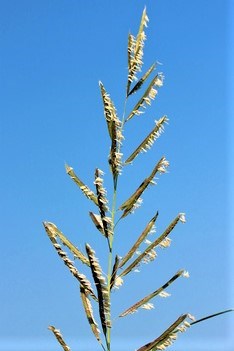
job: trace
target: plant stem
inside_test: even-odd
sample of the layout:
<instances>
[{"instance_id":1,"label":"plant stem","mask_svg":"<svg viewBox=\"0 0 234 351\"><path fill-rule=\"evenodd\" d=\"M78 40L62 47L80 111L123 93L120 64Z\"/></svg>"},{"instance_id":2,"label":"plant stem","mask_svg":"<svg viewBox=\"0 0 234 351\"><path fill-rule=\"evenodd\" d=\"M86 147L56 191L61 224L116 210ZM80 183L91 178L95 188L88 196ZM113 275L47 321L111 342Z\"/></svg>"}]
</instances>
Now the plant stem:
<instances>
[{"instance_id":1,"label":"plant stem","mask_svg":"<svg viewBox=\"0 0 234 351\"><path fill-rule=\"evenodd\" d=\"M114 232L115 224L114 226L115 220L116 205L117 189L114 189L112 204L112 210L111 214L112 220L111 236L109 239L109 245L108 264L108 272L107 279L108 293L109 303L111 299L111 284L110 286L111 280L112 268L113 262L112 264L113 258L112 248L113 246ZM107 334L106 339L107 347L107 351L110 351L111 349L111 327L107 327ZM110 311L109 319L110 321L111 317L111 313ZM111 307L111 302L110 305Z\"/></svg>"},{"instance_id":2,"label":"plant stem","mask_svg":"<svg viewBox=\"0 0 234 351\"><path fill-rule=\"evenodd\" d=\"M111 235L108 239L109 250L108 259L108 272L107 277L108 297L110 305L110 310L111 308L111 278L113 262L113 244L114 236L115 224L116 204L117 194L118 178L118 174L115 180L113 178L113 190L112 207L111 216L112 222ZM111 326L108 326L107 329L106 341L107 351L111 351ZM126 97L124 104L123 114L121 126L121 132L122 132L125 122L125 114L127 101ZM109 314L108 319L111 320L111 309ZM120 152L121 146L119 143L118 148L118 152Z\"/></svg>"}]
</instances>

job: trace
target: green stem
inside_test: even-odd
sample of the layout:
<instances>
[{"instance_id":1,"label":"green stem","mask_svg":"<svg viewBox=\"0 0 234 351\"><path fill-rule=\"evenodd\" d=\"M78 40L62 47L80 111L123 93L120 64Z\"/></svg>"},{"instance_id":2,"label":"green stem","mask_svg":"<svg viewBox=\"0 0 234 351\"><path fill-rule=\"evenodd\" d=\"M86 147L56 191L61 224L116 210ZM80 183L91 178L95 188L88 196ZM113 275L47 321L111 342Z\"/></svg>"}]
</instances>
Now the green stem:
<instances>
[{"instance_id":1,"label":"green stem","mask_svg":"<svg viewBox=\"0 0 234 351\"><path fill-rule=\"evenodd\" d=\"M115 189L113 194L112 207L112 211L111 215L112 219L111 237L109 239L109 246L108 265L107 285L108 287L108 294L109 302L111 299L111 286L110 288L112 270L113 260L113 255L112 251L114 235L114 227L116 209L116 205L117 189ZM106 339L107 347L107 351L110 351L111 341L111 327L107 327L107 334ZM110 311L109 319L110 321L111 317L111 313Z\"/></svg>"},{"instance_id":2,"label":"green stem","mask_svg":"<svg viewBox=\"0 0 234 351\"><path fill-rule=\"evenodd\" d=\"M113 178L113 189L112 210L111 214L112 222L111 235L108 239L109 250L108 259L108 272L107 277L108 297L110 303L111 301L111 278L113 262L113 242L114 238L115 222L116 206L117 194L118 176L117 174L117 178L114 180ZM111 351L111 327L107 327L107 331L106 340L107 351ZM124 107L122 120L121 131L122 132L125 122L125 115L127 99L126 97L124 104ZM118 152L120 152L121 146L119 143L118 148ZM111 310L110 313L108 317L109 320L111 320ZM111 307L111 302L110 305Z\"/></svg>"}]
</instances>

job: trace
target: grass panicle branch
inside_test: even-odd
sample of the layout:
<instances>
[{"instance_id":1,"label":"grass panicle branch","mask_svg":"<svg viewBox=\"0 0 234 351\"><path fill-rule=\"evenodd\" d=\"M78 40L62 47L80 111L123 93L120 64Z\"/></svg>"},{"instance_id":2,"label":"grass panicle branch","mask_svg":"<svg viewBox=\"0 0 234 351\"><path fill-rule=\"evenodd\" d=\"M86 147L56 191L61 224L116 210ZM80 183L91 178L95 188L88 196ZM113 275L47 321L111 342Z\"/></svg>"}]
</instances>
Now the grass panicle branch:
<instances>
[{"instance_id":1,"label":"grass panicle branch","mask_svg":"<svg viewBox=\"0 0 234 351\"><path fill-rule=\"evenodd\" d=\"M68 240L66 236L56 227L56 225L50 222L45 222L44 225L48 233L49 232L50 232L50 236L54 236L54 238L58 237L64 246L66 246L71 252L74 256L74 258L78 259L83 263L89 266L89 261L87 257L73 244L72 244L70 240Z\"/></svg>"},{"instance_id":2,"label":"grass panicle branch","mask_svg":"<svg viewBox=\"0 0 234 351\"><path fill-rule=\"evenodd\" d=\"M144 260L145 263L152 261L156 256L156 252L155 254L154 250L157 246L161 245L165 247L169 246L170 242L167 237L175 227L180 220L183 224L185 221L185 217L184 213L180 213L169 225L165 230L158 238L148 245L148 247L123 271L121 272L120 276L124 276L130 272L134 269Z\"/></svg>"},{"instance_id":3,"label":"grass panicle branch","mask_svg":"<svg viewBox=\"0 0 234 351\"><path fill-rule=\"evenodd\" d=\"M153 308L153 306L152 304L148 304L148 302L156 296L158 295L162 297L167 297L171 295L164 291L167 287L171 285L175 280L182 276L187 277L188 277L188 272L183 270L180 270L169 280L163 285L159 288L150 294L146 296L136 303L120 314L119 317L123 317L129 314L135 313L136 312L138 308L142 307L148 309ZM149 308L146 307L149 306Z\"/></svg>"},{"instance_id":4,"label":"grass panicle branch","mask_svg":"<svg viewBox=\"0 0 234 351\"><path fill-rule=\"evenodd\" d=\"M149 177L146 178L140 185L135 192L131 195L129 199L126 200L120 207L120 209L124 211L122 215L122 218L126 217L129 213L134 212L132 211L136 208L137 202L140 198L142 194L150 184L155 184L154 182L154 178L157 172L158 173L166 173L166 169L169 165L169 163L164 156L158 162L152 171Z\"/></svg>"},{"instance_id":5,"label":"grass panicle branch","mask_svg":"<svg viewBox=\"0 0 234 351\"><path fill-rule=\"evenodd\" d=\"M94 250L89 246L91 245L86 244L86 248L87 254L89 258L91 271L92 271L93 278L96 286L98 298L99 310L100 317L103 331L103 332L106 338L107 334L107 327L109 328L111 327L111 323L109 318L110 314L110 305L109 296L108 292L107 285L97 258L96 258Z\"/></svg>"},{"instance_id":6,"label":"grass panicle branch","mask_svg":"<svg viewBox=\"0 0 234 351\"><path fill-rule=\"evenodd\" d=\"M160 74L162 73L158 74L152 79L144 93L139 100L130 113L126 119L126 122L133 118L135 115L139 115L143 114L146 107L151 105L152 100L154 100L158 92L158 87L162 87L164 78L162 74Z\"/></svg>"},{"instance_id":7,"label":"grass panicle branch","mask_svg":"<svg viewBox=\"0 0 234 351\"><path fill-rule=\"evenodd\" d=\"M164 125L168 123L169 120L168 120L167 116L164 116L157 121L155 121L155 126L152 130L147 136L140 144L133 153L129 156L125 162L125 164L131 163L139 154L141 152L145 152L152 147L152 146L156 139L158 139L164 130Z\"/></svg>"},{"instance_id":8,"label":"grass panicle branch","mask_svg":"<svg viewBox=\"0 0 234 351\"><path fill-rule=\"evenodd\" d=\"M154 63L147 71L137 82L128 94L128 96L129 96L137 92L142 86L147 79L155 69L156 68L156 64Z\"/></svg>"},{"instance_id":9,"label":"grass panicle branch","mask_svg":"<svg viewBox=\"0 0 234 351\"><path fill-rule=\"evenodd\" d=\"M89 294L82 285L81 287L80 285L80 290L81 298L86 315L92 331L98 342L102 344L100 336L100 331L96 322L93 315L93 311L91 303L89 299Z\"/></svg>"},{"instance_id":10,"label":"grass panicle branch","mask_svg":"<svg viewBox=\"0 0 234 351\"><path fill-rule=\"evenodd\" d=\"M115 261L114 263L112 272L111 276L110 285L110 291L115 285L115 284L117 276L117 272L119 267L119 263L120 259L118 255L115 256Z\"/></svg>"},{"instance_id":11,"label":"grass panicle branch","mask_svg":"<svg viewBox=\"0 0 234 351\"><path fill-rule=\"evenodd\" d=\"M147 225L146 227L137 240L132 247L128 252L121 260L119 264L119 268L122 268L132 257L141 244L152 230L154 226L158 216L158 211L156 214L150 221Z\"/></svg>"},{"instance_id":12,"label":"grass panicle branch","mask_svg":"<svg viewBox=\"0 0 234 351\"><path fill-rule=\"evenodd\" d=\"M77 269L74 264L68 257L65 251L63 251L61 247L58 243L55 237L48 229L47 222L44 222L44 226L47 233L53 245L59 256L72 274L79 282L89 293L92 298L97 301L97 298L92 289L91 284L84 274L81 274Z\"/></svg>"},{"instance_id":13,"label":"grass panicle branch","mask_svg":"<svg viewBox=\"0 0 234 351\"><path fill-rule=\"evenodd\" d=\"M109 212L108 203L108 201L106 195L106 191L104 187L103 186L103 173L100 169L96 169L95 174L95 179L94 183L96 187L97 198L100 216L101 224L101 226L103 230L104 236L107 238L109 238L111 234L112 223L111 218L106 215L106 212ZM95 216L91 215L92 220L96 219L96 221L98 221L98 217L93 217Z\"/></svg>"},{"instance_id":14,"label":"grass panicle branch","mask_svg":"<svg viewBox=\"0 0 234 351\"><path fill-rule=\"evenodd\" d=\"M141 71L141 70L143 63L143 53L144 43L146 39L145 31L144 30L149 20L146 12L146 8L145 8L142 14L142 15L138 32L136 39L133 35L129 34L128 47L128 72L127 91L127 95L128 97L131 85L131 83L135 80L137 80L136 74Z\"/></svg>"},{"instance_id":15,"label":"grass panicle branch","mask_svg":"<svg viewBox=\"0 0 234 351\"><path fill-rule=\"evenodd\" d=\"M83 193L88 199L92 200L95 204L95 205L99 205L98 204L97 198L92 190L80 180L80 179L75 173L72 167L65 165L66 171L67 173L70 177L79 187Z\"/></svg>"},{"instance_id":16,"label":"grass panicle branch","mask_svg":"<svg viewBox=\"0 0 234 351\"><path fill-rule=\"evenodd\" d=\"M159 337L143 346L136 351L149 351L164 350L168 347L172 345L173 343L177 338L177 334L180 332L184 332L190 325L190 323L185 319L189 319L194 320L194 317L189 314L185 314L181 316L173 323L173 324L162 333Z\"/></svg>"},{"instance_id":17,"label":"grass panicle branch","mask_svg":"<svg viewBox=\"0 0 234 351\"><path fill-rule=\"evenodd\" d=\"M58 342L62 347L64 351L71 351L70 347L66 344L59 329L57 329L53 326L49 326L48 329L51 330Z\"/></svg>"}]
</instances>

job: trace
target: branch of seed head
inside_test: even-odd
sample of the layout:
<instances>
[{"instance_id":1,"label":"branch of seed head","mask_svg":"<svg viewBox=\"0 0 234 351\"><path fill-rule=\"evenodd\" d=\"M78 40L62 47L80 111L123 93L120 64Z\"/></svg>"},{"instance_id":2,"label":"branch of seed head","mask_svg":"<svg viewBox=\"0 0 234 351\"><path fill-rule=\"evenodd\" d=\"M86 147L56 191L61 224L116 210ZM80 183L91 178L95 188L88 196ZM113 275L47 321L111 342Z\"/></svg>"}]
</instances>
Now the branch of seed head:
<instances>
[{"instance_id":1,"label":"branch of seed head","mask_svg":"<svg viewBox=\"0 0 234 351\"><path fill-rule=\"evenodd\" d=\"M141 143L135 150L127 159L124 164L128 164L132 162L141 152L145 152L151 148L156 140L163 133L164 129L164 124L167 124L169 120L168 119L166 116L164 116L159 120L154 122L157 123L153 129Z\"/></svg>"},{"instance_id":2,"label":"branch of seed head","mask_svg":"<svg viewBox=\"0 0 234 351\"><path fill-rule=\"evenodd\" d=\"M88 292L81 286L80 287L81 298L86 315L92 331L98 341L98 342L102 344L101 341L100 335L100 331L96 322L94 318L92 306L88 296Z\"/></svg>"},{"instance_id":3,"label":"branch of seed head","mask_svg":"<svg viewBox=\"0 0 234 351\"><path fill-rule=\"evenodd\" d=\"M125 121L126 122L131 119L134 115L140 115L144 113L144 109L148 106L146 105L151 105L151 101L154 100L158 92L157 88L161 87L163 84L164 77L162 73L158 73L150 82L148 87L140 99L134 107L128 116Z\"/></svg>"},{"instance_id":4,"label":"branch of seed head","mask_svg":"<svg viewBox=\"0 0 234 351\"><path fill-rule=\"evenodd\" d=\"M142 202L140 197L147 187L151 184L155 184L154 179L156 173L166 173L166 169L169 165L169 163L166 159L165 157L162 157L156 165L148 178L145 179L137 189L120 207L121 210L125 210L121 217L122 218L126 217L133 209L134 211L134 206L138 206ZM139 201L138 203L136 202Z\"/></svg>"},{"instance_id":5,"label":"branch of seed head","mask_svg":"<svg viewBox=\"0 0 234 351\"><path fill-rule=\"evenodd\" d=\"M121 126L121 123L119 119L118 118L114 104L109 95L106 91L101 81L99 81L100 91L101 89L101 94L103 102L105 119L106 119L108 129L110 137L112 140L113 124L114 122L116 126L118 128L122 127Z\"/></svg>"},{"instance_id":6,"label":"branch of seed head","mask_svg":"<svg viewBox=\"0 0 234 351\"><path fill-rule=\"evenodd\" d=\"M109 157L109 162L113 176L115 188L116 190L116 185L117 179L119 174L121 174L122 166L122 155L123 155L120 151L121 146L123 137L120 129L116 126L115 122L113 122L112 140L110 152Z\"/></svg>"},{"instance_id":7,"label":"branch of seed head","mask_svg":"<svg viewBox=\"0 0 234 351\"><path fill-rule=\"evenodd\" d=\"M99 211L103 227L104 234L106 238L110 238L109 237L112 233L112 229L111 222L112 224L111 218L106 216L106 212L109 211L108 205L108 201L106 195L106 191L104 187L103 186L103 181L102 177L103 173L100 169L96 169L95 174L95 179L94 183L96 187Z\"/></svg>"},{"instance_id":8,"label":"branch of seed head","mask_svg":"<svg viewBox=\"0 0 234 351\"><path fill-rule=\"evenodd\" d=\"M164 350L168 347L172 345L172 344L177 338L178 331L179 332L183 332L191 325L185 320L188 318L193 320L195 318L189 314L186 314L181 316L168 328L157 338L151 342L148 343L137 350L138 351L149 351Z\"/></svg>"},{"instance_id":9,"label":"branch of seed head","mask_svg":"<svg viewBox=\"0 0 234 351\"><path fill-rule=\"evenodd\" d=\"M62 250L61 245L59 245L54 237L47 231L47 233L52 243L58 254L63 261L64 263L69 269L72 274L79 282L90 294L90 295L93 299L97 301L97 298L93 291L91 287L91 284L84 274L79 273L79 272L72 262L68 257L65 251Z\"/></svg>"},{"instance_id":10,"label":"branch of seed head","mask_svg":"<svg viewBox=\"0 0 234 351\"><path fill-rule=\"evenodd\" d=\"M107 327L111 328L110 315L110 302L109 295L106 282L104 277L102 273L102 270L99 264L98 260L95 255L95 251L89 246L91 245L86 244L86 249L88 257L90 262L90 266L95 284L96 286L98 297L99 309L99 313L102 326L103 332L106 338L107 332Z\"/></svg>"},{"instance_id":11,"label":"branch of seed head","mask_svg":"<svg viewBox=\"0 0 234 351\"><path fill-rule=\"evenodd\" d=\"M59 329L57 329L53 326L49 326L48 329L52 331L57 340L62 347L64 351L69 351L71 350L65 342Z\"/></svg>"},{"instance_id":12,"label":"branch of seed head","mask_svg":"<svg viewBox=\"0 0 234 351\"><path fill-rule=\"evenodd\" d=\"M179 213L179 214L169 225L162 234L147 247L129 266L125 268L125 270L120 273L121 278L122 277L130 272L137 267L142 262L148 262L152 260L156 257L156 253L154 250L154 248L162 243L171 232L180 220L183 223L185 223L185 214L183 213Z\"/></svg>"},{"instance_id":13,"label":"branch of seed head","mask_svg":"<svg viewBox=\"0 0 234 351\"><path fill-rule=\"evenodd\" d=\"M87 198L91 200L96 204L94 205L98 205L96 196L95 195L92 190L80 180L80 179L75 173L72 167L65 165L66 171L67 173L74 182L78 185L80 189Z\"/></svg>"},{"instance_id":14,"label":"branch of seed head","mask_svg":"<svg viewBox=\"0 0 234 351\"><path fill-rule=\"evenodd\" d=\"M148 17L146 13L146 9L144 9L141 20L137 36L136 39L133 35L129 34L128 45L128 69L129 73L128 74L127 95L128 95L130 88L131 83L133 80L137 80L136 75L137 72L141 71L141 68L143 64L143 53L144 43L146 39L146 34L145 36L144 28L147 27L147 22L149 21Z\"/></svg>"},{"instance_id":15,"label":"branch of seed head","mask_svg":"<svg viewBox=\"0 0 234 351\"><path fill-rule=\"evenodd\" d=\"M139 308L150 309L154 308L154 305L151 303L148 302L154 298L154 297L159 296L164 298L169 296L171 295L164 290L169 287L175 280L182 276L187 278L189 276L188 272L184 270L179 270L175 275L159 288L153 292L143 298L130 307L119 315L119 317L123 317L129 314L132 314L136 312Z\"/></svg>"}]
</instances>

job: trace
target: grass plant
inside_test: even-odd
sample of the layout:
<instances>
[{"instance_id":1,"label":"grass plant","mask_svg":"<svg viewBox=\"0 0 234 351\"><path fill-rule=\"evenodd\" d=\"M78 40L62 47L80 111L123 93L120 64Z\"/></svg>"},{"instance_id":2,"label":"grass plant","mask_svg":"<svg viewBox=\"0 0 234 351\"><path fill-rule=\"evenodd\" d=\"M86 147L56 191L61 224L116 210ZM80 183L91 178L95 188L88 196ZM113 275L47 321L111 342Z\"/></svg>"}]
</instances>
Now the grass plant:
<instances>
[{"instance_id":1,"label":"grass plant","mask_svg":"<svg viewBox=\"0 0 234 351\"><path fill-rule=\"evenodd\" d=\"M128 70L123 118L119 119L114 103L105 88L103 83L99 82L101 96L110 142L110 150L108 160L113 186L113 199L108 199L106 190L104 186L104 174L99 168L94 171L94 186L88 186L77 175L71 166L66 165L66 172L71 179L79 188L83 194L91 203L94 209L88 213L96 229L107 243L104 247L106 251L107 265L107 273L102 268L94 250L89 243L85 245L84 252L80 251L53 223L44 222L44 226L49 238L57 253L73 276L78 282L80 289L80 296L91 331L102 349L106 351L111 351L112 347L111 341L112 327L112 293L114 289L121 286L126 276L131 273L144 262L153 262L156 256L156 251L159 246L165 248L170 246L170 234L180 223L184 224L186 220L183 212L179 213L159 236L150 241L148 236L154 230L155 224L158 219L158 212L147 222L143 231L137 238L126 254L120 253L116 256L113 249L116 229L120 221L129 216L141 205L143 195L146 189L155 184L155 177L166 173L170 162L163 156L153 165L148 177L143 180L129 198L125 200L122 204L118 204L118 180L124 168L133 163L137 156L141 153L149 150L164 131L169 119L164 114L152 127L150 133L139 142L139 146L125 159L122 150L122 146L125 141L124 136L124 129L127 124L133 124L135 118L144 113L158 95L158 91L163 85L163 74L157 71L157 64L154 63L144 71L143 64L143 57L146 38L145 30L149 21L145 8L141 18L138 32L136 36L129 34L127 51L128 63ZM191 314L182 314L158 337L144 345L139 347L137 351L150 351L163 350L170 346L176 339L179 333L183 332L192 325L219 314L229 312L226 310L196 321ZM119 314L119 318L123 318L135 312L140 308L153 309L153 299L157 296L165 297L170 296L166 290L171 284L180 277L189 277L188 271L179 270L160 287L138 301L133 301L133 304ZM48 327L52 332L64 351L70 350L59 330L53 326ZM127 113L128 102L134 94L139 94L138 99L132 110ZM82 272L82 264L90 268L90 274L87 278ZM97 323L93 310L93 304L97 304L99 314ZM147 244L146 248L138 252L143 243ZM68 256L71 255L76 259L76 263Z\"/></svg>"}]
</instances>

